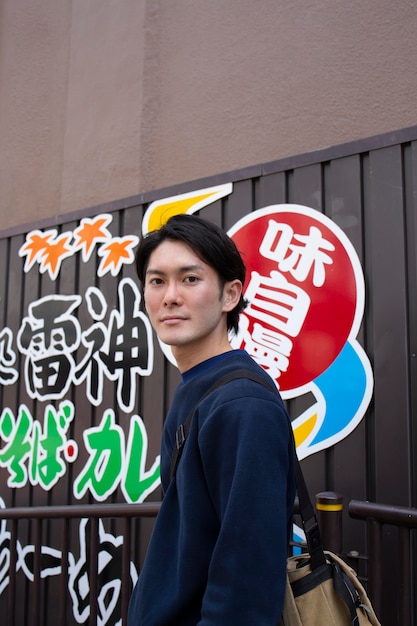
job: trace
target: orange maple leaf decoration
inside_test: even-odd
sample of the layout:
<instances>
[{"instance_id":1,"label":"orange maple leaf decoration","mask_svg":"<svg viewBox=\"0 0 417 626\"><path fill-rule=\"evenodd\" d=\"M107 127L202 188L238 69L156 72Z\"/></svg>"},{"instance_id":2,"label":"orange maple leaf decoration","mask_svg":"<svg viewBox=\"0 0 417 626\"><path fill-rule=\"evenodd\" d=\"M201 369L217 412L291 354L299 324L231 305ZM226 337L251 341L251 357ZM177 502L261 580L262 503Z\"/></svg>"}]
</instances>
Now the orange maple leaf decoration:
<instances>
[{"instance_id":1,"label":"orange maple leaf decoration","mask_svg":"<svg viewBox=\"0 0 417 626\"><path fill-rule=\"evenodd\" d=\"M40 266L40 271L43 272L48 271L53 280L57 277L63 259L73 254L73 249L67 245L72 237L72 233L64 233L52 242L49 242L42 254L42 260Z\"/></svg>"},{"instance_id":2,"label":"orange maple leaf decoration","mask_svg":"<svg viewBox=\"0 0 417 626\"><path fill-rule=\"evenodd\" d=\"M88 218L84 218L78 228L74 230L75 243L74 248L81 248L82 252L83 260L87 261L90 257L96 243L106 241L110 239L111 235L107 229L107 227L112 220L112 215L101 215L92 219Z\"/></svg>"},{"instance_id":3,"label":"orange maple leaf decoration","mask_svg":"<svg viewBox=\"0 0 417 626\"><path fill-rule=\"evenodd\" d=\"M25 266L24 271L28 272L35 262L40 259L45 250L48 246L49 242L56 236L57 232L55 230L43 233L39 231L34 231L29 234L26 242L19 251L19 256L26 256Z\"/></svg>"},{"instance_id":4,"label":"orange maple leaf decoration","mask_svg":"<svg viewBox=\"0 0 417 626\"><path fill-rule=\"evenodd\" d=\"M103 257L103 258L98 269L98 275L101 276L109 271L115 276L117 275L123 262L132 262L134 259L134 254L132 249L138 242L138 237L134 236L121 238L114 237L108 244L104 245L99 249L98 254Z\"/></svg>"}]
</instances>

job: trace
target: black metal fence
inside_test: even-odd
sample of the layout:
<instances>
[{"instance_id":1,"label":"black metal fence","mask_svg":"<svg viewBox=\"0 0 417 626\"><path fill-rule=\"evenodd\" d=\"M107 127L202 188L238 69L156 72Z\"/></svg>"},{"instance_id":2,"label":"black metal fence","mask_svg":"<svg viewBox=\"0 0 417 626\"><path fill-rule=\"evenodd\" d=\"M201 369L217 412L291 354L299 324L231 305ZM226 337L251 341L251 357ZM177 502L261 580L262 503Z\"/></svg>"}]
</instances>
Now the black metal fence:
<instances>
[{"instance_id":1,"label":"black metal fence","mask_svg":"<svg viewBox=\"0 0 417 626\"><path fill-rule=\"evenodd\" d=\"M382 615L383 594L389 594L390 590L384 583L383 575L384 567L384 541L383 532L384 526L396 527L397 531L397 547L398 561L396 565L399 603L397 617L397 624L415 626L417 622L416 597L416 565L412 559L412 544L415 539L415 531L417 527L417 509L413 508L383 505L375 503L353 500L348 504L349 515L353 518L366 520L367 526L368 553L367 557L368 567L368 591L377 614Z\"/></svg>"},{"instance_id":2,"label":"black metal fence","mask_svg":"<svg viewBox=\"0 0 417 626\"><path fill-rule=\"evenodd\" d=\"M104 621L98 617L98 596L99 586L104 584L103 575L99 573L98 556L101 549L99 538L99 520L117 519L121 521L121 535L123 539L118 571L113 571L111 577L120 579L119 610L113 619L119 621L103 622L126 625L128 604L132 587L130 573L130 565L133 535L132 524L133 519L155 517L159 511L160 503L145 503L141 504L114 504L69 506L19 507L0 510L0 519L9 520L10 536L7 546L2 546L3 553L8 548L9 557L8 582L7 589L3 592L6 596L6 602L1 611L2 618L1 623L5 626L23 626L22 620L29 626L48 626L57 622L62 626L76 623L68 610L69 591L68 560L70 541L70 520L89 519L89 530L87 538L88 550L86 565L83 575L88 581L89 597L84 597L87 619L82 621L76 618L76 622L96 626ZM53 593L49 589L49 600L46 594L47 579L43 574L46 570L41 561L49 555L42 554L42 541L47 525L52 520L56 520L60 530L58 542L61 556L59 581ZM22 583L17 583L18 540L19 528L25 520L30 520L32 527L30 531L33 547L33 583L27 586L22 595ZM55 599L51 608L51 597ZM24 604L25 611L20 610Z\"/></svg>"},{"instance_id":3,"label":"black metal fence","mask_svg":"<svg viewBox=\"0 0 417 626\"><path fill-rule=\"evenodd\" d=\"M111 574L120 579L119 612L111 623L126 625L128 604L132 586L130 570L134 539L133 519L152 518L159 512L160 502L140 504L118 504L13 508L0 510L0 519L10 527L8 545L0 546L5 564L5 550L9 553L8 586L2 590L6 600L2 610L4 626L22 626L22 606L26 607L24 622L33 626L47 626L58 621L60 626L68 626L75 621L68 611L69 581L68 575L70 536L70 520L89 519L87 568L82 575L88 579L89 594L86 600L85 620L75 622L96 626L103 620L98 603L98 592L107 579L99 569L98 558L102 545L99 536L99 520L118 519L121 523L120 531L123 538L119 571ZM417 509L384 505L353 500L348 505L349 516L367 521L368 555L352 554L341 554L355 565L366 564L366 573L362 578L375 609L383 624L382 607L382 596L390 591L384 587L383 570L383 526L388 525L398 528L397 568L400 603L397 609L397 625L417 626L417 619L415 601L415 565L411 560L413 533L417 528ZM331 491L316 495L316 503L323 543L326 548L336 552L342 553L342 496ZM59 582L55 593L49 592L49 605L51 597L55 598L52 607L47 605L45 588L47 581L43 564L42 541L46 526L53 520L59 522L59 540L61 556ZM24 589L17 583L18 547L19 526L28 520L32 525L30 532L33 545L33 582ZM3 581L7 579L3 568Z\"/></svg>"}]
</instances>

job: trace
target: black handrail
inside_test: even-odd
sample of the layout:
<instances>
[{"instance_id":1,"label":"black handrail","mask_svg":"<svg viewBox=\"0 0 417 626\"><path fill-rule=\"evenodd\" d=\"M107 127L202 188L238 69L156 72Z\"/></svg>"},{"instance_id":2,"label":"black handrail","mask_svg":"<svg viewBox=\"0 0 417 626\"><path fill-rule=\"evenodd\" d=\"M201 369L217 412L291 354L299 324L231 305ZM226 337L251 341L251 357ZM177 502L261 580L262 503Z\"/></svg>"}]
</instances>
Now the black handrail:
<instances>
[{"instance_id":1,"label":"black handrail","mask_svg":"<svg viewBox=\"0 0 417 626\"><path fill-rule=\"evenodd\" d=\"M161 502L150 502L138 504L100 504L76 505L0 508L0 519L11 520L10 541L10 555L8 595L9 599L6 620L6 626L15 626L16 608L15 600L16 596L16 571L18 522L22 520L35 520L33 602L31 610L31 626L40 626L41 571L41 545L42 525L43 521L53 519L62 521L61 544L63 559L61 566L62 576L60 591L59 624L63 626L67 623L66 618L66 603L64 599L67 593L68 579L67 569L68 547L68 525L70 519L91 519L90 536L90 558L89 570L90 592L90 611L88 623L92 626L96 626L97 620L97 604L92 598L97 598L98 566L98 547L97 543L98 531L98 520L112 518L124 520L123 536L121 605L122 617L122 623L126 625L127 611L130 594L129 579L130 550L131 542L131 518L155 517L159 511Z\"/></svg>"},{"instance_id":2,"label":"black handrail","mask_svg":"<svg viewBox=\"0 0 417 626\"><path fill-rule=\"evenodd\" d=\"M0 508L0 519L54 519L101 518L124 517L128 518L139 517L155 517L159 510L161 502L148 502L150 503L132 504L123 503L121 504L101 504L49 506L30 507Z\"/></svg>"},{"instance_id":3,"label":"black handrail","mask_svg":"<svg viewBox=\"0 0 417 626\"><path fill-rule=\"evenodd\" d=\"M382 537L382 529L385 524L396 526L399 530L399 559L398 576L400 596L399 609L399 623L415 626L417 617L413 616L414 591L413 576L414 576L411 552L411 531L417 528L417 508L387 505L372 502L351 500L348 507L349 515L353 518L366 520L367 526L368 548L368 591L377 614L382 614L382 602L383 592L381 560L383 556Z\"/></svg>"},{"instance_id":4,"label":"black handrail","mask_svg":"<svg viewBox=\"0 0 417 626\"><path fill-rule=\"evenodd\" d=\"M89 574L92 600L97 583L97 553L98 519L117 518L123 520L123 552L122 575L123 584L121 601L123 624L125 622L129 597L129 574L132 518L151 518L156 516L161 506L161 502L147 502L139 504L100 504L24 507L0 509L0 519L10 520L10 559L9 598L16 598L16 552L18 525L19 520L34 520L35 541L34 564L34 590L31 617L33 626L40 623L40 559L42 524L44 520L58 519L62 520L61 544L63 557L62 568L61 594L63 599L68 587L66 558L68 550L68 529L69 519L91 518L90 537L91 558ZM417 574L413 571L411 537L412 530L417 528L417 509L353 500L348 505L349 515L353 518L365 520L367 524L368 548L368 592L378 616L382 611L382 574L381 560L383 556L382 543L382 529L385 524L397 526L399 530L399 563L398 572L401 603L399 610L399 623L411 626L417 626L416 617L413 611L414 594L412 577ZM339 553L341 549L342 523L342 497L332 492L324 492L316 496L316 502L324 543L327 548ZM15 625L15 603L11 601L8 608L7 625ZM97 607L91 602L89 624L95 624ZM65 603L61 602L60 625L66 626ZM297 501L294 508L294 513L298 512Z\"/></svg>"}]
</instances>

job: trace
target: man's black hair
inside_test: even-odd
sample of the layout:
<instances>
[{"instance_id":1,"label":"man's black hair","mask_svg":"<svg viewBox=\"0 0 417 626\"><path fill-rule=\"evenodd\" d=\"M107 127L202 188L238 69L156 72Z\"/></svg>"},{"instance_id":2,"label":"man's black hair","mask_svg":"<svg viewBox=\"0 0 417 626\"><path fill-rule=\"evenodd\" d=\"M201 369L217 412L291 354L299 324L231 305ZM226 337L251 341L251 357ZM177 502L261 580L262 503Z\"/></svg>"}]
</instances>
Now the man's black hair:
<instances>
[{"instance_id":1,"label":"man's black hair","mask_svg":"<svg viewBox=\"0 0 417 626\"><path fill-rule=\"evenodd\" d=\"M159 229L149 233L141 239L136 254L136 268L138 277L143 286L145 282L146 272L151 254L164 240L180 241L189 246L197 255L203 261L214 269L218 274L221 284L238 279L244 285L246 273L246 269L240 254L234 242L223 229L195 215L185 214L180 214L172 217ZM233 310L227 313L227 328L237 333L238 329L239 314L247 305L245 298L241 294L239 302Z\"/></svg>"}]
</instances>

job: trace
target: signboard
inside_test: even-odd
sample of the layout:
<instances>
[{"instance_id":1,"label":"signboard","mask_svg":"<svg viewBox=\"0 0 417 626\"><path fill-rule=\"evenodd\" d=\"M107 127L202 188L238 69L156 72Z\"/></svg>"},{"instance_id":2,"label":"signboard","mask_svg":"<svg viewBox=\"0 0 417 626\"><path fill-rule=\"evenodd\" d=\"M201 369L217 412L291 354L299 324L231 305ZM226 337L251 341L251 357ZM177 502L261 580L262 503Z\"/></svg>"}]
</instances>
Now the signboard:
<instances>
[{"instance_id":1,"label":"signboard","mask_svg":"<svg viewBox=\"0 0 417 626\"><path fill-rule=\"evenodd\" d=\"M0 409L0 472L9 492L30 489L53 493L71 475L71 490L74 501L88 497L102 503L115 496L129 503L143 502L160 485L159 456L148 456L149 437L145 417L137 411L141 382L155 374L155 354L161 349L170 362L174 363L169 347L156 342L141 302L141 292L136 281L122 272L133 263L138 232L120 238L111 235L112 214L82 219L73 230L59 233L56 229L28 232L12 264L23 272L48 276L53 287L50 293L28 301L16 331L6 325L0 329L0 383L7 390L23 383L27 401L12 403L10 393ZM269 205L243 216L229 231L248 267L244 293L250 304L241 316L238 337L231 337L232 347L245 349L272 377L285 400L306 396L312 400L302 414L291 416L300 459L333 445L349 435L364 416L372 395L373 381L369 360L356 339L364 313L365 291L362 270L355 249L341 229L327 217L309 207L292 204ZM159 200L149 206L142 223L142 234L159 227L173 214L199 212L203 218L208 205L233 193L231 183ZM76 623L85 623L89 612L83 604L80 583L85 572L86 519L79 524L79 550L69 556L69 586ZM68 293L60 289L60 278L67 265L76 263L81 274L85 264L96 259L96 277L115 281L115 301L93 281L83 292ZM112 581L113 602L102 602L101 624L117 623L114 612L121 589ZM18 567L30 581L32 546L18 542ZM60 551L54 546L44 545L41 552L50 558L44 577L59 574ZM115 558L122 539L107 532L100 524L100 543L107 546L106 553ZM7 545L11 535L5 523L0 524L0 545ZM115 405L107 406L106 389L114 389ZM6 572L0 575L0 596L9 583ZM84 413L86 405L95 413L94 425ZM13 501L3 489L2 507ZM132 583L138 574L132 563ZM84 400L82 410L76 400L82 396Z\"/></svg>"}]
</instances>

